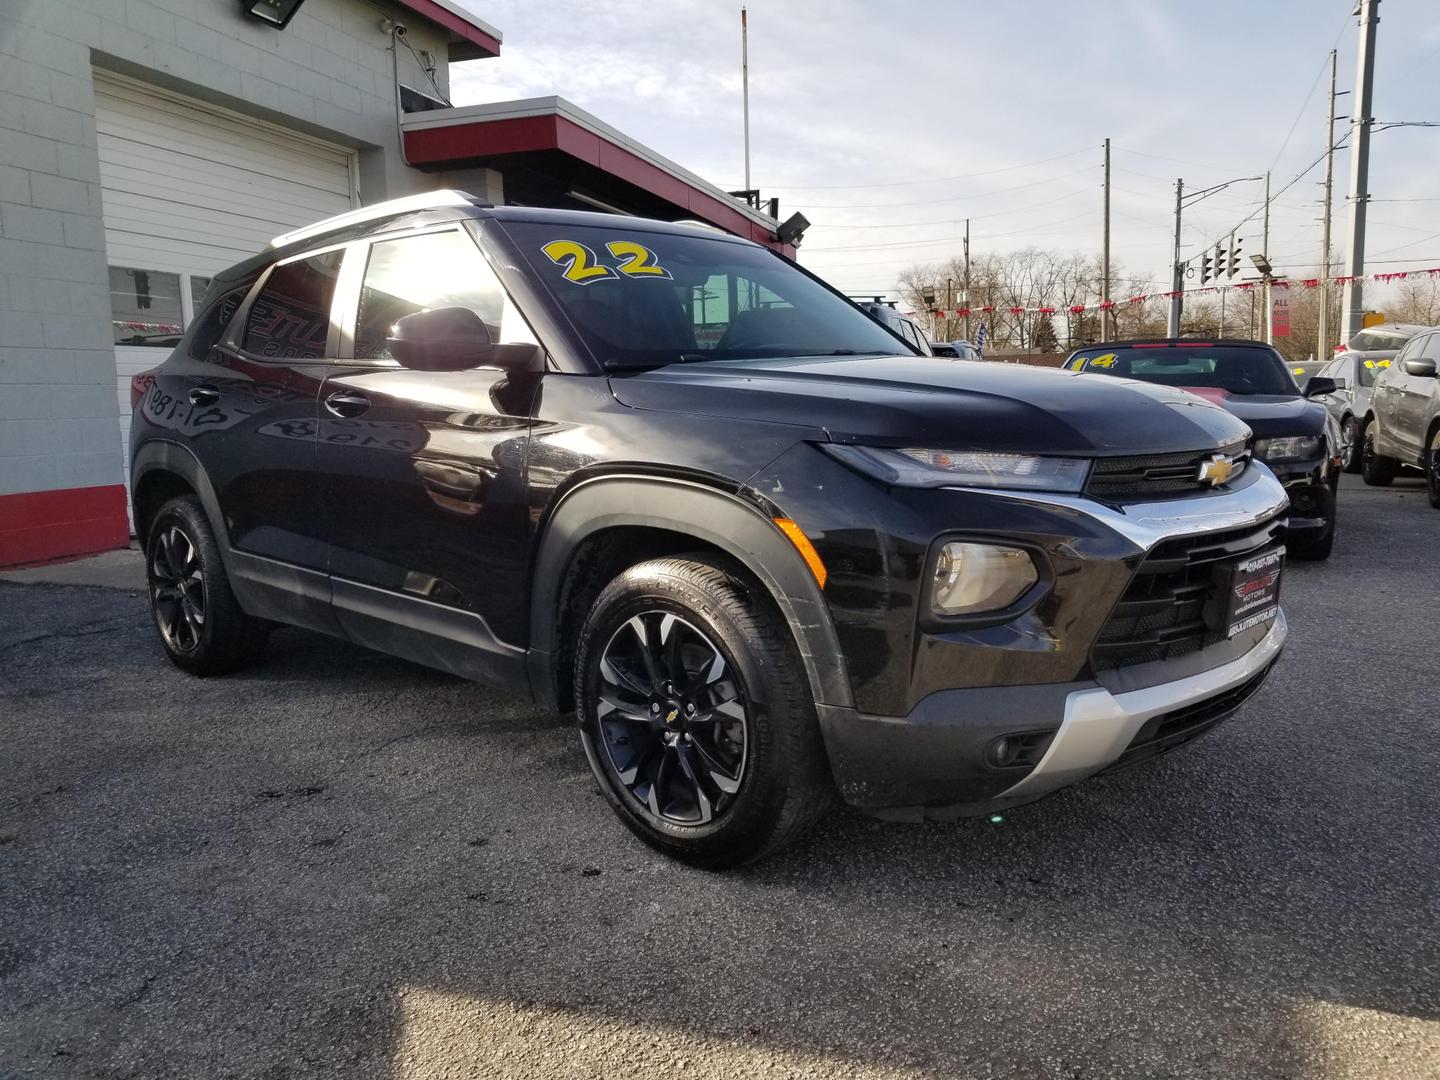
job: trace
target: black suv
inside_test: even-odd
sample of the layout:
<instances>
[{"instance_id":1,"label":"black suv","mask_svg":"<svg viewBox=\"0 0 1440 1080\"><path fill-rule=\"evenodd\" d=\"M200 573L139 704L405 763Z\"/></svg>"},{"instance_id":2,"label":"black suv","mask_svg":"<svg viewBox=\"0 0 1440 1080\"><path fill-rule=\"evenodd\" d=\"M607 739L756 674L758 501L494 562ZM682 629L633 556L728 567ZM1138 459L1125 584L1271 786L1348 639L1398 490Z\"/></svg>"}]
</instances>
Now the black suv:
<instances>
[{"instance_id":1,"label":"black suv","mask_svg":"<svg viewBox=\"0 0 1440 1080\"><path fill-rule=\"evenodd\" d=\"M1093 773L1169 750L1230 714L1266 678L1287 634L1278 599L1287 498L1268 468L1249 459L1249 429L1226 411L1174 390L1021 367L937 361L918 352L805 270L760 246L698 227L586 213L481 206L461 193L441 192L360 210L278 238L269 250L218 275L183 339L161 367L136 381L131 463L134 521L144 544L155 623L170 659L196 675L226 672L254 657L275 624L303 626L508 689L577 716L582 745L603 790L625 823L651 845L702 866L728 866L779 849L840 798L883 816L955 818L1024 803Z\"/></svg>"}]
</instances>

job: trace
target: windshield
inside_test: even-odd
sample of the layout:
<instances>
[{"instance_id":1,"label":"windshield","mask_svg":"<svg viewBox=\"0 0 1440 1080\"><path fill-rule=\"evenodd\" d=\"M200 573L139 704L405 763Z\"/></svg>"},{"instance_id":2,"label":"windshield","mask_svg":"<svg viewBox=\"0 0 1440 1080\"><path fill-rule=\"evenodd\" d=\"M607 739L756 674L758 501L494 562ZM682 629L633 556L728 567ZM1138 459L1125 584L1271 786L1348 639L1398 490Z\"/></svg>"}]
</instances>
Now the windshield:
<instances>
[{"instance_id":1,"label":"windshield","mask_svg":"<svg viewBox=\"0 0 1440 1080\"><path fill-rule=\"evenodd\" d=\"M1298 390L1278 353L1268 349L1196 344L1192 346L1116 347L1099 346L1076 353L1066 364L1067 369L1126 377L1182 389L1198 388L1219 389L1235 395L1294 395Z\"/></svg>"},{"instance_id":2,"label":"windshield","mask_svg":"<svg viewBox=\"0 0 1440 1080\"><path fill-rule=\"evenodd\" d=\"M600 362L609 368L650 367L682 361L761 359L766 357L869 354L912 355L916 350L868 317L855 305L764 248L700 236L626 229L620 217L615 227L506 221L504 228Z\"/></svg>"}]
</instances>

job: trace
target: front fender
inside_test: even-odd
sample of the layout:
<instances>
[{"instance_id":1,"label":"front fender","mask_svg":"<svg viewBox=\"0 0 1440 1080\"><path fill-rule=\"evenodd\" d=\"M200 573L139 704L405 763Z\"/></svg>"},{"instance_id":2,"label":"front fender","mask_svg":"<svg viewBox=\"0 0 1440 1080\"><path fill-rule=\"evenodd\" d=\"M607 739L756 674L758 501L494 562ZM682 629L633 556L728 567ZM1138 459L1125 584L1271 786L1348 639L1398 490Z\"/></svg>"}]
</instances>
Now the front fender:
<instances>
[{"instance_id":1,"label":"front fender","mask_svg":"<svg viewBox=\"0 0 1440 1080\"><path fill-rule=\"evenodd\" d=\"M624 475L596 478L572 488L550 514L540 538L532 576L531 607L531 683L536 699L552 707L558 701L554 657L558 650L559 598L573 554L587 538L614 527L648 527L686 534L726 552L747 568L766 588L791 628L816 704L849 707L853 704L839 641L818 584L796 549L756 507L735 496L692 481L652 476Z\"/></svg>"}]
</instances>

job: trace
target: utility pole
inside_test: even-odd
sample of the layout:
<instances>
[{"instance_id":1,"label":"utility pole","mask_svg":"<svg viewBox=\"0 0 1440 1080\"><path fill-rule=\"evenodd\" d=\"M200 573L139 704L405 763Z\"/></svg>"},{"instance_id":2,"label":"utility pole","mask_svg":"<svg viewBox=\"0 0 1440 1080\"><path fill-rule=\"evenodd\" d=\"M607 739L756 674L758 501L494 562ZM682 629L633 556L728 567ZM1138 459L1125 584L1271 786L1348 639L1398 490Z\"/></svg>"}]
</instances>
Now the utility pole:
<instances>
[{"instance_id":1,"label":"utility pole","mask_svg":"<svg viewBox=\"0 0 1440 1080\"><path fill-rule=\"evenodd\" d=\"M1350 234L1346 273L1350 279L1345 286L1342 339L1347 341L1362 328L1364 309L1362 277L1365 266L1365 230L1368 195L1368 171L1369 143L1372 125L1373 72L1379 0L1360 0L1358 60L1351 121L1350 155L1351 165L1350 197Z\"/></svg>"},{"instance_id":2,"label":"utility pole","mask_svg":"<svg viewBox=\"0 0 1440 1080\"><path fill-rule=\"evenodd\" d=\"M1110 312L1107 306L1110 296L1110 205L1111 185L1110 158L1110 138L1104 139L1104 180L1101 296L1100 323L1100 338L1102 342L1108 340L1110 335L1108 331Z\"/></svg>"},{"instance_id":3,"label":"utility pole","mask_svg":"<svg viewBox=\"0 0 1440 1080\"><path fill-rule=\"evenodd\" d=\"M1263 275L1264 322L1266 343L1273 346L1274 338L1272 319L1273 309L1271 287L1273 270ZM1265 173L1265 187L1263 213L1262 249L1261 254L1268 261L1268 247L1270 212L1270 172Z\"/></svg>"},{"instance_id":4,"label":"utility pole","mask_svg":"<svg viewBox=\"0 0 1440 1080\"><path fill-rule=\"evenodd\" d=\"M1330 343L1329 308L1331 261L1331 229L1336 89L1337 51L1331 49L1331 72L1329 106L1327 117L1327 147L1323 215L1321 297L1316 350L1316 360L1331 358Z\"/></svg>"},{"instance_id":5,"label":"utility pole","mask_svg":"<svg viewBox=\"0 0 1440 1080\"><path fill-rule=\"evenodd\" d=\"M970 306L970 245L969 230L970 222L967 217L965 224L963 251L964 255L963 294L964 303L967 313L964 317L964 340L972 343L970 317L968 313Z\"/></svg>"},{"instance_id":6,"label":"utility pole","mask_svg":"<svg viewBox=\"0 0 1440 1080\"><path fill-rule=\"evenodd\" d=\"M1183 177L1176 180L1176 193L1174 243L1171 292L1174 294L1171 299L1167 323L1167 336L1173 338L1180 337L1180 326L1183 307L1183 269L1180 258L1183 190L1184 186Z\"/></svg>"},{"instance_id":7,"label":"utility pole","mask_svg":"<svg viewBox=\"0 0 1440 1080\"><path fill-rule=\"evenodd\" d=\"M742 48L742 94L744 137L744 187L747 191L751 190L750 146L750 125L748 83L748 21L746 9L743 5L741 10Z\"/></svg>"}]
</instances>

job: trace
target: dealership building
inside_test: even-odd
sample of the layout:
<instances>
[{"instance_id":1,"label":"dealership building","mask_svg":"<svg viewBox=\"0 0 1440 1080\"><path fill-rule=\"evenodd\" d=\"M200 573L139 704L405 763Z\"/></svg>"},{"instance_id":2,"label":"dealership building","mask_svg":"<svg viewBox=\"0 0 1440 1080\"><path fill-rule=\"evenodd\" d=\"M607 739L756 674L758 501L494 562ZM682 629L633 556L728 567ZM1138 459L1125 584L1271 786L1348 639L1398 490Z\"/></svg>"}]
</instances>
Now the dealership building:
<instances>
[{"instance_id":1,"label":"dealership building","mask_svg":"<svg viewBox=\"0 0 1440 1080\"><path fill-rule=\"evenodd\" d=\"M705 222L784 251L774 218L660 156L561 98L449 108L449 64L499 56L502 34L450 0L6 0L0 7L0 566L20 565L123 546L129 539L125 484L130 375L160 363L191 317L213 273L264 248L277 233L363 205L435 188L462 188L489 202L581 208Z\"/></svg>"}]
</instances>

